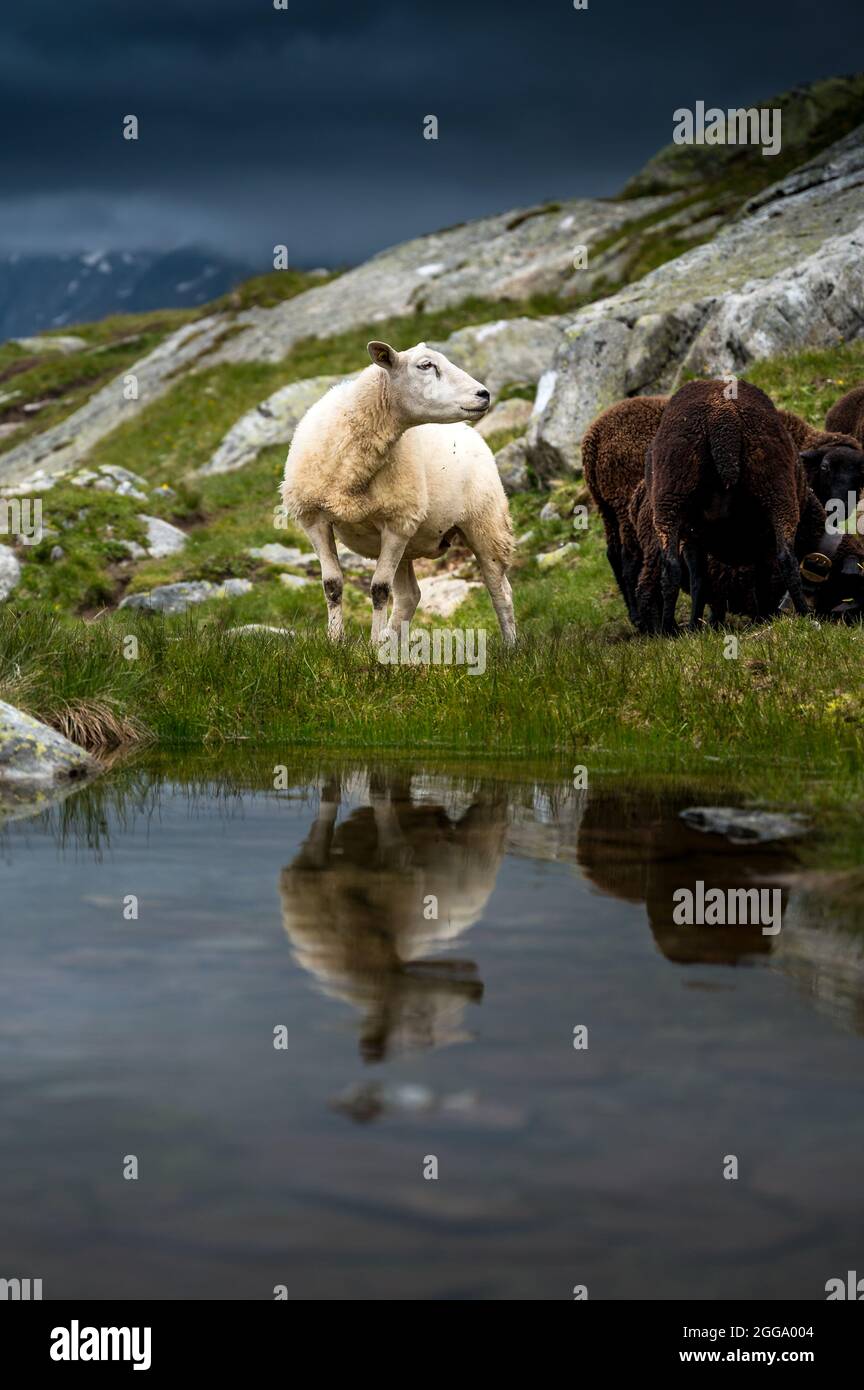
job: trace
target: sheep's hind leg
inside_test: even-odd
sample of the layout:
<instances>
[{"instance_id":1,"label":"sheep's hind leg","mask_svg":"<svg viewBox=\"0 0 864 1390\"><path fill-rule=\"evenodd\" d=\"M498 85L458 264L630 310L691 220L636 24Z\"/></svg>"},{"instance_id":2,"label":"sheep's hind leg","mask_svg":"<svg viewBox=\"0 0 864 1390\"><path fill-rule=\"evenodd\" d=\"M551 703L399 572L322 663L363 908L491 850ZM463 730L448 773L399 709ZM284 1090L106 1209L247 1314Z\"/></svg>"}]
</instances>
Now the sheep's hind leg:
<instances>
[{"instance_id":1,"label":"sheep's hind leg","mask_svg":"<svg viewBox=\"0 0 864 1390\"><path fill-rule=\"evenodd\" d=\"M379 645L386 637L391 630L387 621L388 607L392 592L395 575L402 561L407 542L407 538L392 531L384 530L381 534L379 555L371 586L371 593L373 608L371 639L373 645Z\"/></svg>"},{"instance_id":2,"label":"sheep's hind leg","mask_svg":"<svg viewBox=\"0 0 864 1390\"><path fill-rule=\"evenodd\" d=\"M337 554L332 524L323 515L319 515L313 522L302 525L312 544L320 563L322 583L328 607L328 636L335 641L341 639L344 631L343 624L342 601L344 582L343 573Z\"/></svg>"},{"instance_id":3,"label":"sheep's hind leg","mask_svg":"<svg viewBox=\"0 0 864 1390\"><path fill-rule=\"evenodd\" d=\"M641 550L623 546L621 553L621 579L619 583L631 621L635 628L639 627L640 619L639 608L637 598L637 587L642 564Z\"/></svg>"},{"instance_id":4,"label":"sheep's hind leg","mask_svg":"<svg viewBox=\"0 0 864 1390\"><path fill-rule=\"evenodd\" d=\"M390 625L397 635L401 637L402 624L410 624L419 603L420 589L414 572L412 560L403 558L396 570L393 582L394 608Z\"/></svg>"},{"instance_id":5,"label":"sheep's hind leg","mask_svg":"<svg viewBox=\"0 0 864 1390\"><path fill-rule=\"evenodd\" d=\"M689 624L690 630L698 630L702 621L708 597L708 585L707 566L705 556L698 546L688 543L684 548L684 558L688 569L690 580L691 611Z\"/></svg>"},{"instance_id":6,"label":"sheep's hind leg","mask_svg":"<svg viewBox=\"0 0 864 1390\"><path fill-rule=\"evenodd\" d=\"M516 627L511 588L507 575L505 566L497 557L486 554L474 547L470 537L466 533L466 538L480 565L482 575L499 622L503 640L506 645L513 645L516 641Z\"/></svg>"},{"instance_id":7,"label":"sheep's hind leg","mask_svg":"<svg viewBox=\"0 0 864 1390\"><path fill-rule=\"evenodd\" d=\"M664 537L662 547L661 576L662 609L661 632L665 635L674 635L678 632L675 617L677 601L681 586L681 564L678 552L678 538L677 534Z\"/></svg>"}]
</instances>

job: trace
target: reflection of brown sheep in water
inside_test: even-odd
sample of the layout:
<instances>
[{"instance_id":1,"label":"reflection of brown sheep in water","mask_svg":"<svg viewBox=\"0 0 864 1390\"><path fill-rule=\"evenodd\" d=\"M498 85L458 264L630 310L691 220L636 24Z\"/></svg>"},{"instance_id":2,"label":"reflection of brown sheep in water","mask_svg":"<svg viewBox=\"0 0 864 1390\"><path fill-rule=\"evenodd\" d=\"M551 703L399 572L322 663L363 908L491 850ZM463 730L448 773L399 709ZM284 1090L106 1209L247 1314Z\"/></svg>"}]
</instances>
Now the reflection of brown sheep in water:
<instances>
[{"instance_id":1,"label":"reflection of brown sheep in water","mask_svg":"<svg viewBox=\"0 0 864 1390\"><path fill-rule=\"evenodd\" d=\"M341 789L333 782L323 788L317 817L295 860L282 871L280 886L284 925L300 964L317 978L325 991L363 1011L360 1050L366 1061L382 1060L393 1049L438 1046L461 1040L464 1004L479 1001L484 990L472 961L427 958L461 935L480 918L492 892L503 853L507 824L506 800L478 798L459 819L453 821L439 802L412 799L410 775L397 778L370 782L370 805L355 809L337 826ZM437 920L424 916L429 896L437 897Z\"/></svg>"},{"instance_id":2,"label":"reflection of brown sheep in water","mask_svg":"<svg viewBox=\"0 0 864 1390\"><path fill-rule=\"evenodd\" d=\"M767 888L779 886L776 881L797 866L797 856L786 844L735 845L721 835L701 832L685 824L677 813L680 806L694 803L649 795L615 796L591 794L580 827L577 850L578 863L587 879L603 893L634 904L644 903L656 945L666 959L682 964L734 964L748 955L770 953L777 938L763 935L760 926L681 926L673 923L674 894L677 889L690 888L700 879L708 889ZM781 899L785 912L786 894Z\"/></svg>"}]
</instances>

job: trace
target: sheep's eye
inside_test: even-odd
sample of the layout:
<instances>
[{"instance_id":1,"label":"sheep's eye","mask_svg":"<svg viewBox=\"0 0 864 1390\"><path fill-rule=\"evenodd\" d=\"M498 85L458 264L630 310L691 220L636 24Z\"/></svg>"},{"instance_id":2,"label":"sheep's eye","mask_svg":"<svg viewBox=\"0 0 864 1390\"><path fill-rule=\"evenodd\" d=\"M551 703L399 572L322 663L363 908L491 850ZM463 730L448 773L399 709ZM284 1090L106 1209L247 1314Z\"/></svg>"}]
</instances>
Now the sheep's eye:
<instances>
[{"instance_id":1,"label":"sheep's eye","mask_svg":"<svg viewBox=\"0 0 864 1390\"><path fill-rule=\"evenodd\" d=\"M432 369L434 364L430 361L425 361L418 364L418 368L423 371L426 371Z\"/></svg>"}]
</instances>

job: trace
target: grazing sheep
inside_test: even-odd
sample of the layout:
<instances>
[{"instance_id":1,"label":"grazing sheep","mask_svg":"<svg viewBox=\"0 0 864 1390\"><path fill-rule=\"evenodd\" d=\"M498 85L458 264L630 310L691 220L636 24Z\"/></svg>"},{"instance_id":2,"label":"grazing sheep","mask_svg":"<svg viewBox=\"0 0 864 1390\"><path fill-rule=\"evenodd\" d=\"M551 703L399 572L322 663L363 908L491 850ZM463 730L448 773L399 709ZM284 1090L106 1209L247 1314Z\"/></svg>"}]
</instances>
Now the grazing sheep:
<instances>
[{"instance_id":1,"label":"grazing sheep","mask_svg":"<svg viewBox=\"0 0 864 1390\"><path fill-rule=\"evenodd\" d=\"M820 433L805 420L794 412L784 409L778 409L778 414L783 424L793 441L800 450L811 446L815 436Z\"/></svg>"},{"instance_id":2,"label":"grazing sheep","mask_svg":"<svg viewBox=\"0 0 864 1390\"><path fill-rule=\"evenodd\" d=\"M864 615L864 543L857 535L826 528L813 547L801 560L800 570L805 596L815 614L844 622L860 621Z\"/></svg>"},{"instance_id":3,"label":"grazing sheep","mask_svg":"<svg viewBox=\"0 0 864 1390\"><path fill-rule=\"evenodd\" d=\"M853 436L860 445L864 446L864 383L849 391L831 407L826 417L826 429L845 433Z\"/></svg>"},{"instance_id":4,"label":"grazing sheep","mask_svg":"<svg viewBox=\"0 0 864 1390\"><path fill-rule=\"evenodd\" d=\"M864 451L855 435L834 429L818 430L791 411L779 410L778 414L798 449L809 485L825 507L832 501L842 504L844 517L853 511L864 486Z\"/></svg>"},{"instance_id":5,"label":"grazing sheep","mask_svg":"<svg viewBox=\"0 0 864 1390\"><path fill-rule=\"evenodd\" d=\"M662 606L661 593L661 554L650 505L647 483L643 480L635 491L631 507L631 523L636 534L642 558L636 589L636 598L639 630L645 633L654 633L660 630ZM730 613L753 619L762 616L757 585L758 573L756 565L734 566L725 564L709 556L707 561L706 598L710 611L712 627L722 626ZM795 540L795 553L804 565L804 557L832 546L825 538L827 527L825 509L808 488ZM780 565L775 561L765 584L764 603L772 610L780 609L787 591ZM821 613L828 611L824 601L833 590L827 587L819 604L813 602L814 590L802 574L802 586L809 605ZM846 556L845 552L839 559L832 559L832 579L838 579ZM682 565L682 588L690 594L690 577L685 561ZM834 532L834 547L839 533Z\"/></svg>"},{"instance_id":6,"label":"grazing sheep","mask_svg":"<svg viewBox=\"0 0 864 1390\"><path fill-rule=\"evenodd\" d=\"M303 527L320 559L331 639L341 638L343 578L333 534L356 553L377 559L371 587L373 609L372 640L376 645L412 619L420 597L414 572L413 559L439 557L458 533L478 559L506 643L514 642L516 634L511 591L506 573L514 548L508 506L492 452L484 440L464 423L480 420L490 407L489 391L438 353L421 344L401 353L381 341L367 345L373 364L356 379L334 387L306 413L293 436L281 490L285 511ZM391 591L395 601L391 620L387 617Z\"/></svg>"},{"instance_id":7,"label":"grazing sheep","mask_svg":"<svg viewBox=\"0 0 864 1390\"><path fill-rule=\"evenodd\" d=\"M634 493L644 474L646 453L657 431L668 396L644 396L625 399L608 408L593 421L581 442L584 477L603 522L607 543L607 556L634 625L639 626L636 602L636 586L641 560L641 553L630 518L630 507Z\"/></svg>"},{"instance_id":8,"label":"grazing sheep","mask_svg":"<svg viewBox=\"0 0 864 1390\"><path fill-rule=\"evenodd\" d=\"M801 451L799 456L809 485L824 506L835 504L832 510L835 525L854 513L864 485L864 453L850 436L825 432L818 436L812 446Z\"/></svg>"},{"instance_id":9,"label":"grazing sheep","mask_svg":"<svg viewBox=\"0 0 864 1390\"><path fill-rule=\"evenodd\" d=\"M691 582L691 629L699 625L708 599L707 557L735 566L755 564L757 600L760 615L770 612L772 567L776 563L798 613L809 613L793 549L807 491L803 468L791 439L772 402L762 391L741 379L733 398L723 381L693 381L682 387L667 404L650 451L649 498L661 551L662 632L675 632L675 608L682 581L682 547Z\"/></svg>"}]
</instances>

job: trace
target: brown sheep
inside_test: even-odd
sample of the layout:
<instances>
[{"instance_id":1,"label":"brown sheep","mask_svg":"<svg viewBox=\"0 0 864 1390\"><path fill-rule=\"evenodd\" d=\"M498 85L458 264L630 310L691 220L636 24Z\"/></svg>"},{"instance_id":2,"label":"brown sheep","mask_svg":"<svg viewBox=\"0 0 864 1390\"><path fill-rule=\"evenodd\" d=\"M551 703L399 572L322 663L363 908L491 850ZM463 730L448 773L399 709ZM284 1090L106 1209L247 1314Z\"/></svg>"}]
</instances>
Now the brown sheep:
<instances>
[{"instance_id":1,"label":"brown sheep","mask_svg":"<svg viewBox=\"0 0 864 1390\"><path fill-rule=\"evenodd\" d=\"M864 613L864 543L858 535L840 532L830 527L825 529L810 551L802 558L800 568L805 595L815 614L844 622L860 621Z\"/></svg>"},{"instance_id":2,"label":"brown sheep","mask_svg":"<svg viewBox=\"0 0 864 1390\"><path fill-rule=\"evenodd\" d=\"M830 408L826 417L826 429L853 435L859 445L864 446L864 384L860 384L848 392Z\"/></svg>"},{"instance_id":3,"label":"brown sheep","mask_svg":"<svg viewBox=\"0 0 864 1390\"><path fill-rule=\"evenodd\" d=\"M809 485L825 507L834 499L839 505L833 509L837 514L837 520L843 520L854 511L860 494L864 488L864 451L855 435L832 429L818 430L791 411L779 410L778 414L797 447Z\"/></svg>"},{"instance_id":4,"label":"brown sheep","mask_svg":"<svg viewBox=\"0 0 864 1390\"><path fill-rule=\"evenodd\" d=\"M859 560L864 565L864 545L858 537L829 530L824 508L812 491L808 489L796 537L795 552L801 563L802 586L809 606L817 614L850 620L864 612L864 568L859 569ZM631 521L642 551L642 563L636 589L640 631L658 632L661 616L661 553L653 523L647 485L644 479L636 490L631 505ZM707 602L710 606L712 627L723 625L729 613L751 618L760 616L757 589L757 567L753 565L733 567L709 557L707 564ZM778 563L772 565L766 598L772 609L781 608L787 589ZM690 592L689 574L685 563L682 567L682 588ZM842 614L836 611L838 605L848 605Z\"/></svg>"},{"instance_id":5,"label":"brown sheep","mask_svg":"<svg viewBox=\"0 0 864 1390\"><path fill-rule=\"evenodd\" d=\"M804 471L793 443L769 396L748 382L739 380L733 397L724 381L691 381L678 390L666 407L651 448L649 496L661 552L662 632L675 632L675 608L682 581L682 547L691 585L691 629L699 625L708 599L707 560L709 556L731 566L755 565L758 611L766 616L771 610L771 576L775 561L798 613L809 614L793 549L807 491Z\"/></svg>"},{"instance_id":6,"label":"brown sheep","mask_svg":"<svg viewBox=\"0 0 864 1390\"><path fill-rule=\"evenodd\" d=\"M632 621L637 625L635 590L641 555L629 518L630 503L634 492L644 474L646 452L658 428L668 397L662 396L637 396L620 401L599 414L585 433L582 444L584 478L603 521L607 543L607 557L625 601Z\"/></svg>"}]
</instances>

